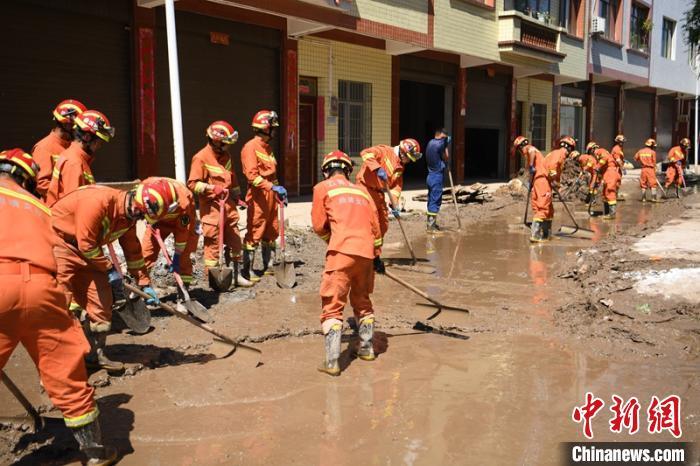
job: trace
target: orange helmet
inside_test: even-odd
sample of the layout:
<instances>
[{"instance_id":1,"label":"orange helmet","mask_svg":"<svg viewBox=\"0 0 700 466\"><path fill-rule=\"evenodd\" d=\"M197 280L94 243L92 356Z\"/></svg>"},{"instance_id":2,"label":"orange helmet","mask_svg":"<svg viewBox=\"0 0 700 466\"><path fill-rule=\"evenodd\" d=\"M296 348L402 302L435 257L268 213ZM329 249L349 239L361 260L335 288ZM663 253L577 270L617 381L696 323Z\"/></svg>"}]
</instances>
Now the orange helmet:
<instances>
[{"instance_id":1,"label":"orange helmet","mask_svg":"<svg viewBox=\"0 0 700 466\"><path fill-rule=\"evenodd\" d=\"M679 143L681 147L682 147L686 149L690 148L691 144L691 141L687 138L682 138Z\"/></svg>"},{"instance_id":2,"label":"orange helmet","mask_svg":"<svg viewBox=\"0 0 700 466\"><path fill-rule=\"evenodd\" d=\"M8 174L14 178L17 183L30 192L34 192L36 185L36 177L39 171L39 167L33 159L31 155L19 148L15 148L0 152L0 171Z\"/></svg>"},{"instance_id":3,"label":"orange helmet","mask_svg":"<svg viewBox=\"0 0 700 466\"><path fill-rule=\"evenodd\" d=\"M529 143L528 139L524 136L520 136L516 137L513 143L513 146L515 150L519 149L523 146L529 144Z\"/></svg>"},{"instance_id":4,"label":"orange helmet","mask_svg":"<svg viewBox=\"0 0 700 466\"><path fill-rule=\"evenodd\" d=\"M400 141L399 146L399 152L409 158L413 162L415 162L422 157L421 149L419 143L414 139L408 138Z\"/></svg>"},{"instance_id":5,"label":"orange helmet","mask_svg":"<svg viewBox=\"0 0 700 466\"><path fill-rule=\"evenodd\" d=\"M614 138L614 142L618 144L621 144L626 142L626 139L624 135L623 134L619 134Z\"/></svg>"},{"instance_id":6,"label":"orange helmet","mask_svg":"<svg viewBox=\"0 0 700 466\"><path fill-rule=\"evenodd\" d=\"M268 131L273 127L279 127L279 117L275 111L267 110L260 110L254 116L251 124L254 128L263 130Z\"/></svg>"},{"instance_id":7,"label":"orange helmet","mask_svg":"<svg viewBox=\"0 0 700 466\"><path fill-rule=\"evenodd\" d=\"M326 171L331 169L340 168L348 175L352 172L354 163L349 156L345 153L339 150L335 150L325 155L322 164L322 171Z\"/></svg>"},{"instance_id":8,"label":"orange helmet","mask_svg":"<svg viewBox=\"0 0 700 466\"><path fill-rule=\"evenodd\" d=\"M575 150L573 150L569 155L570 158L573 159L577 159L581 154L579 151Z\"/></svg>"},{"instance_id":9,"label":"orange helmet","mask_svg":"<svg viewBox=\"0 0 700 466\"><path fill-rule=\"evenodd\" d=\"M77 100L71 99L67 99L58 104L53 111L53 116L56 122L60 124L73 124L75 118L87 110L84 104Z\"/></svg>"},{"instance_id":10,"label":"orange helmet","mask_svg":"<svg viewBox=\"0 0 700 466\"><path fill-rule=\"evenodd\" d=\"M592 141L588 143L586 147L586 152L591 153L600 147L596 142Z\"/></svg>"},{"instance_id":11,"label":"orange helmet","mask_svg":"<svg viewBox=\"0 0 700 466\"><path fill-rule=\"evenodd\" d=\"M650 138L645 141L644 146L652 148L657 146L657 145L656 141L652 138Z\"/></svg>"},{"instance_id":12,"label":"orange helmet","mask_svg":"<svg viewBox=\"0 0 700 466\"><path fill-rule=\"evenodd\" d=\"M115 129L111 126L109 121L105 115L96 110L86 110L75 118L75 128L78 134L83 133L95 135L104 141L109 143L115 134Z\"/></svg>"},{"instance_id":13,"label":"orange helmet","mask_svg":"<svg viewBox=\"0 0 700 466\"><path fill-rule=\"evenodd\" d=\"M165 178L159 178L155 180L147 183L143 182L136 187L133 198L134 204L133 203L134 210L142 215L148 223L153 224L164 217L166 214L174 212L178 206L178 197L174 186L171 181Z\"/></svg>"},{"instance_id":14,"label":"orange helmet","mask_svg":"<svg viewBox=\"0 0 700 466\"><path fill-rule=\"evenodd\" d=\"M228 122L221 120L213 122L207 129L206 132L207 137L213 141L229 145L236 143L238 139L238 133Z\"/></svg>"},{"instance_id":15,"label":"orange helmet","mask_svg":"<svg viewBox=\"0 0 700 466\"><path fill-rule=\"evenodd\" d=\"M573 150L576 146L576 142L574 138L570 136L562 136L559 141L560 148L561 147L567 147L570 149L568 150Z\"/></svg>"}]
</instances>

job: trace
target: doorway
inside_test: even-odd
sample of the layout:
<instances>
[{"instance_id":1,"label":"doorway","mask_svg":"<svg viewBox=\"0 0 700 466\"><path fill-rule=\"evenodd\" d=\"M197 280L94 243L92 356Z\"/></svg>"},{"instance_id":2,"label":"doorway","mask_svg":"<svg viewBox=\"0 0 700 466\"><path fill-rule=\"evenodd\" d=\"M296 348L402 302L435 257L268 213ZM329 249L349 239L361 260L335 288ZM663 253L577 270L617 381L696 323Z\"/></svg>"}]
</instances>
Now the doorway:
<instances>
[{"instance_id":1,"label":"doorway","mask_svg":"<svg viewBox=\"0 0 700 466\"><path fill-rule=\"evenodd\" d=\"M318 180L318 163L317 154L318 138L317 115L318 98L317 95L317 79L312 77L299 77L299 115L298 120L299 142L298 150L299 170L299 182L300 194L307 194L311 193L314 185Z\"/></svg>"},{"instance_id":2,"label":"doorway","mask_svg":"<svg viewBox=\"0 0 700 466\"><path fill-rule=\"evenodd\" d=\"M494 179L498 177L498 169L500 132L499 129L481 128L466 128L465 133L465 151L466 155L465 166L465 178L489 178Z\"/></svg>"}]
</instances>

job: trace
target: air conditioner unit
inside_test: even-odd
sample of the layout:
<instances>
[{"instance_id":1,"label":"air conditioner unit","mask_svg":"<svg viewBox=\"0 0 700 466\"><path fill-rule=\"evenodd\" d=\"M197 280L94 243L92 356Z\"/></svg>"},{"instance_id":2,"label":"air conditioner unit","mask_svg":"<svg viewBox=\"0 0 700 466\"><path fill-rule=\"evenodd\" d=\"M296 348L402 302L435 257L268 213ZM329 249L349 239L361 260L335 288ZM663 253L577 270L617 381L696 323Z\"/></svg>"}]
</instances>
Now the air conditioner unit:
<instances>
[{"instance_id":1,"label":"air conditioner unit","mask_svg":"<svg viewBox=\"0 0 700 466\"><path fill-rule=\"evenodd\" d=\"M593 16L591 23L591 30L590 32L592 35L597 34L604 34L606 29L606 19L598 16Z\"/></svg>"}]
</instances>

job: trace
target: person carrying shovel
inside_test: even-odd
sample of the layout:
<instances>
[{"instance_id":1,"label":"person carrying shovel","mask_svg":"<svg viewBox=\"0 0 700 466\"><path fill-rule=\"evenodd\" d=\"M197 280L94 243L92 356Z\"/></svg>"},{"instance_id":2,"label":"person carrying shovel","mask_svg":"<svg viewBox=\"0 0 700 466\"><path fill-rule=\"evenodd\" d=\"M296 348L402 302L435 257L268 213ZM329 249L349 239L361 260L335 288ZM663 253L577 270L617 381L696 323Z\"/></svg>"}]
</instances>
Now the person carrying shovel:
<instances>
[{"instance_id":1,"label":"person carrying shovel","mask_svg":"<svg viewBox=\"0 0 700 466\"><path fill-rule=\"evenodd\" d=\"M641 194L641 202L646 202L646 195L647 189L651 189L651 202L659 202L657 190L658 182L656 178L656 152L654 149L657 145L655 140L650 138L645 141L644 148L640 149L635 155L634 158L641 166L640 182Z\"/></svg>"},{"instance_id":2,"label":"person carrying shovel","mask_svg":"<svg viewBox=\"0 0 700 466\"><path fill-rule=\"evenodd\" d=\"M592 198L595 194L595 187L597 183L597 160L593 155L583 154L577 151L573 151L569 156L578 163L582 172L579 176L583 177L584 174L588 174L588 192L586 198L586 202L587 204L591 202Z\"/></svg>"},{"instance_id":3,"label":"person carrying shovel","mask_svg":"<svg viewBox=\"0 0 700 466\"><path fill-rule=\"evenodd\" d=\"M429 141L426 147L426 160L428 168L428 174L426 179L426 183L428 188L428 198L426 226L428 232L441 230L437 223L437 216L441 206L443 193L444 181L444 172L449 155L448 148L450 141L450 137L445 129L438 129L433 139Z\"/></svg>"},{"instance_id":4,"label":"person carrying shovel","mask_svg":"<svg viewBox=\"0 0 700 466\"><path fill-rule=\"evenodd\" d=\"M542 237L545 241L551 239L552 233L552 224L554 213L553 203L552 202L551 191L559 188L561 177L566 160L574 151L577 142L571 136L562 136L559 140L559 148L552 151L544 158L544 163L547 174L548 182L550 186L549 207L548 217L545 218L542 225Z\"/></svg>"},{"instance_id":5,"label":"person carrying shovel","mask_svg":"<svg viewBox=\"0 0 700 466\"><path fill-rule=\"evenodd\" d=\"M543 223L553 215L552 200L552 193L547 174L544 157L538 149L529 143L529 140L523 136L517 136L513 143L513 148L515 152L523 157L531 175L530 182L529 193L531 206L533 210L533 218L530 226L531 230L530 242L534 243L543 241Z\"/></svg>"},{"instance_id":6,"label":"person carrying shovel","mask_svg":"<svg viewBox=\"0 0 700 466\"><path fill-rule=\"evenodd\" d=\"M240 272L240 265L242 244L238 227L239 215L237 208L239 203L241 191L233 168L229 148L238 141L238 133L228 122L220 120L212 123L206 130L207 144L193 157L187 184L188 188L198 196L204 241L204 262L207 270L223 266L219 261L219 235L223 233L223 244L227 247L234 266L234 286L249 287L253 284ZM224 218L223 231L221 231L220 216L221 202L224 203Z\"/></svg>"},{"instance_id":7,"label":"person carrying shovel","mask_svg":"<svg viewBox=\"0 0 700 466\"><path fill-rule=\"evenodd\" d=\"M618 134L614 139L614 144L610 152L615 162L616 162L619 174L619 180L616 189L618 191L617 196L617 200L624 200L623 194L619 192L621 185L623 176L626 172L624 167L625 161L623 147L626 140L625 136L622 134Z\"/></svg>"},{"instance_id":8,"label":"person carrying shovel","mask_svg":"<svg viewBox=\"0 0 700 466\"><path fill-rule=\"evenodd\" d=\"M617 191L620 184L620 175L619 166L612 154L599 146L596 142L592 141L586 145L586 150L589 155L596 157L598 175L604 185L603 190L603 219L613 219L616 217L617 203Z\"/></svg>"},{"instance_id":9,"label":"person carrying shovel","mask_svg":"<svg viewBox=\"0 0 700 466\"><path fill-rule=\"evenodd\" d=\"M688 138L682 138L679 145L670 149L667 160L668 164L666 172L665 188L668 189L674 183L676 187L676 197L680 197L680 188L683 187L683 172L686 162L687 155L692 144Z\"/></svg>"},{"instance_id":10,"label":"person carrying shovel","mask_svg":"<svg viewBox=\"0 0 700 466\"><path fill-rule=\"evenodd\" d=\"M320 288L322 305L321 324L325 342L325 358L318 370L333 376L340 375L339 359L343 321L343 311L349 295L355 318L359 325L360 346L357 354L362 360L373 361L375 357L372 343L375 317L370 296L373 290L375 271L382 273L385 269L379 257L382 240L375 205L366 189L350 182L349 177L353 169L353 164L349 156L343 152L337 150L326 155L321 165L325 180L314 186L311 216L314 232L328 243L325 267Z\"/></svg>"}]
</instances>

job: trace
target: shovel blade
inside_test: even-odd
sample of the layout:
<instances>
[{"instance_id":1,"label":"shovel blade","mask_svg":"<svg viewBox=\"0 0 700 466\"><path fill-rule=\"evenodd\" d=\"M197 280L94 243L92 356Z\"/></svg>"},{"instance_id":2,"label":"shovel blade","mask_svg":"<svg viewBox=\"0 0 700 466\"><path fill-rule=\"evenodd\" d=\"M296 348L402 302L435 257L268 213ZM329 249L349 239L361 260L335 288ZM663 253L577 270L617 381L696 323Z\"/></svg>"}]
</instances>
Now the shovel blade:
<instances>
[{"instance_id":1,"label":"shovel blade","mask_svg":"<svg viewBox=\"0 0 700 466\"><path fill-rule=\"evenodd\" d=\"M279 287L284 288L288 288L290 289L294 287L296 283L296 273L294 263L285 259L279 263L274 265L274 270L276 281Z\"/></svg>"},{"instance_id":2,"label":"shovel blade","mask_svg":"<svg viewBox=\"0 0 700 466\"><path fill-rule=\"evenodd\" d=\"M209 268L208 273L209 283L211 288L218 292L225 292L229 290L232 284L233 280L233 270L230 268Z\"/></svg>"},{"instance_id":3,"label":"shovel blade","mask_svg":"<svg viewBox=\"0 0 700 466\"><path fill-rule=\"evenodd\" d=\"M591 230L580 228L573 226L567 226L565 225L560 227L559 234L562 235L579 238L586 239L593 239L595 233Z\"/></svg>"},{"instance_id":4,"label":"shovel blade","mask_svg":"<svg viewBox=\"0 0 700 466\"><path fill-rule=\"evenodd\" d=\"M206 323L209 323L213 320L207 308L196 300L190 300L183 303L185 310L198 319Z\"/></svg>"},{"instance_id":5,"label":"shovel blade","mask_svg":"<svg viewBox=\"0 0 700 466\"><path fill-rule=\"evenodd\" d=\"M128 299L125 305L116 309L116 312L128 328L137 334L146 334L150 328L151 315L146 306L144 301L140 297L135 299Z\"/></svg>"}]
</instances>

